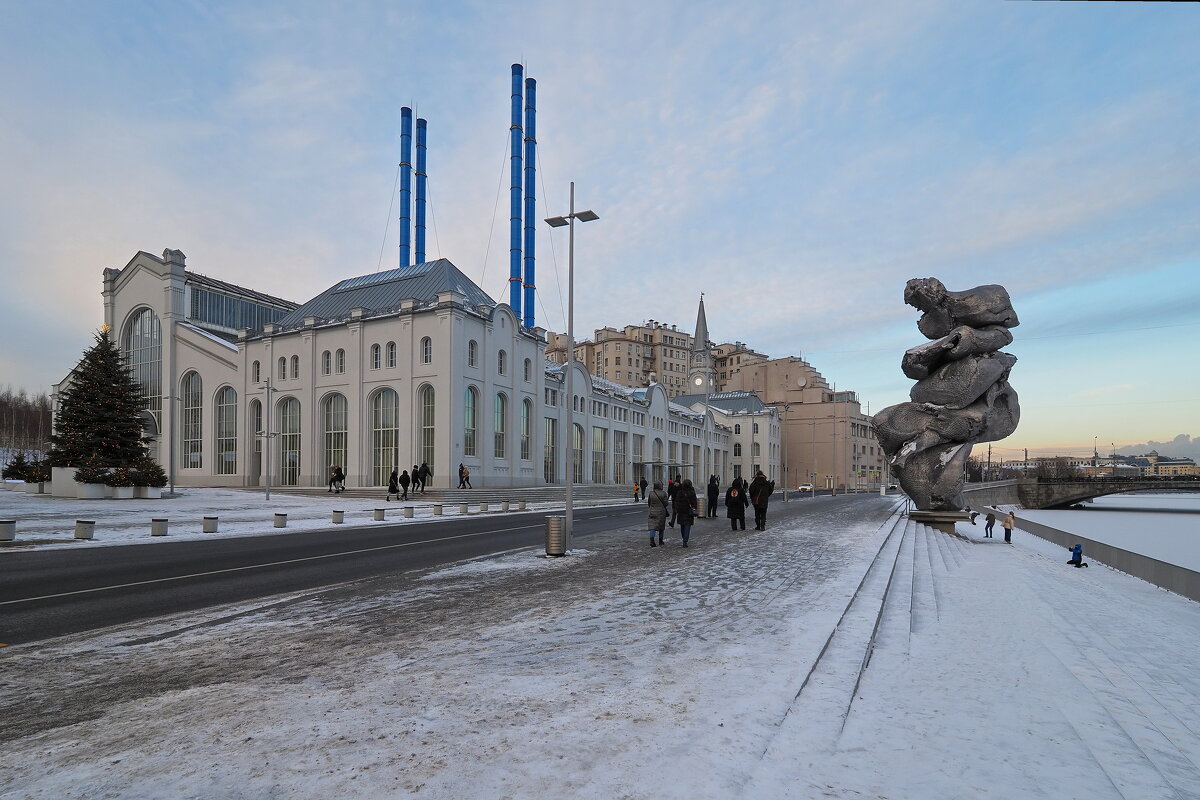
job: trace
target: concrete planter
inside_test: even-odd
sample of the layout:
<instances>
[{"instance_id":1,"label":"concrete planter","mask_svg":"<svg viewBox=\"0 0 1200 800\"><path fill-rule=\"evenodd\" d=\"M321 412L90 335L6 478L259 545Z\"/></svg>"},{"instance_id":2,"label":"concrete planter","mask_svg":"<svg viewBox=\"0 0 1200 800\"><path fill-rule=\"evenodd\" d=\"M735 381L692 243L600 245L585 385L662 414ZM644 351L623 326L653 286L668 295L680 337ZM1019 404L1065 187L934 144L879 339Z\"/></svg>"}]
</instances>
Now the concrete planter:
<instances>
[{"instance_id":1,"label":"concrete planter","mask_svg":"<svg viewBox=\"0 0 1200 800\"><path fill-rule=\"evenodd\" d=\"M287 527L287 513L274 513L274 528L283 528Z\"/></svg>"},{"instance_id":2,"label":"concrete planter","mask_svg":"<svg viewBox=\"0 0 1200 800\"><path fill-rule=\"evenodd\" d=\"M0 541L11 541L15 540L17 524L15 520L4 520L0 522Z\"/></svg>"},{"instance_id":3,"label":"concrete planter","mask_svg":"<svg viewBox=\"0 0 1200 800\"><path fill-rule=\"evenodd\" d=\"M414 507L410 506L406 506L403 510L403 514L404 518L414 518Z\"/></svg>"},{"instance_id":4,"label":"concrete planter","mask_svg":"<svg viewBox=\"0 0 1200 800\"><path fill-rule=\"evenodd\" d=\"M107 487L103 484L93 483L76 483L76 496L80 499L104 499L106 496L106 491Z\"/></svg>"},{"instance_id":5,"label":"concrete planter","mask_svg":"<svg viewBox=\"0 0 1200 800\"><path fill-rule=\"evenodd\" d=\"M216 516L204 516L202 522L202 533L217 533L219 529L219 518Z\"/></svg>"},{"instance_id":6,"label":"concrete planter","mask_svg":"<svg viewBox=\"0 0 1200 800\"><path fill-rule=\"evenodd\" d=\"M26 482L24 485L24 489L26 493L35 494L39 494L44 493L45 486L44 482Z\"/></svg>"},{"instance_id":7,"label":"concrete planter","mask_svg":"<svg viewBox=\"0 0 1200 800\"><path fill-rule=\"evenodd\" d=\"M140 486L136 488L135 496L140 499L161 499L162 493L162 487Z\"/></svg>"},{"instance_id":8,"label":"concrete planter","mask_svg":"<svg viewBox=\"0 0 1200 800\"><path fill-rule=\"evenodd\" d=\"M136 487L128 486L121 486L119 487L111 487L113 499L134 499L136 492Z\"/></svg>"},{"instance_id":9,"label":"concrete planter","mask_svg":"<svg viewBox=\"0 0 1200 800\"><path fill-rule=\"evenodd\" d=\"M94 536L95 521L76 520L74 538L78 539L91 540Z\"/></svg>"},{"instance_id":10,"label":"concrete planter","mask_svg":"<svg viewBox=\"0 0 1200 800\"><path fill-rule=\"evenodd\" d=\"M151 536L168 536L168 519L164 518L152 518Z\"/></svg>"}]
</instances>

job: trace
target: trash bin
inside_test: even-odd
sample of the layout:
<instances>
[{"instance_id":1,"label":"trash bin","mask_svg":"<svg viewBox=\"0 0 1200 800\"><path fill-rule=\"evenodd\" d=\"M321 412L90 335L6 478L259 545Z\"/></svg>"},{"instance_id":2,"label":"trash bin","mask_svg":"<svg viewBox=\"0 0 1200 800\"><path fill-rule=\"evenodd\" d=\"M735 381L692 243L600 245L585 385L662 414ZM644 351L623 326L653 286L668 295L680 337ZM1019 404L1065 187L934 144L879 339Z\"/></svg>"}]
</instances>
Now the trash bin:
<instances>
[{"instance_id":1,"label":"trash bin","mask_svg":"<svg viewBox=\"0 0 1200 800\"><path fill-rule=\"evenodd\" d=\"M386 509L376 508L374 510L373 517L374 521L384 521L385 517Z\"/></svg>"},{"instance_id":2,"label":"trash bin","mask_svg":"<svg viewBox=\"0 0 1200 800\"><path fill-rule=\"evenodd\" d=\"M566 536L565 515L547 515L546 520L546 540L545 545L546 555L558 557L565 555Z\"/></svg>"},{"instance_id":3,"label":"trash bin","mask_svg":"<svg viewBox=\"0 0 1200 800\"><path fill-rule=\"evenodd\" d=\"M168 536L168 518L152 518L151 536Z\"/></svg>"},{"instance_id":4,"label":"trash bin","mask_svg":"<svg viewBox=\"0 0 1200 800\"><path fill-rule=\"evenodd\" d=\"M344 524L344 510L332 510L332 523L337 524Z\"/></svg>"},{"instance_id":5,"label":"trash bin","mask_svg":"<svg viewBox=\"0 0 1200 800\"><path fill-rule=\"evenodd\" d=\"M217 533L218 531L219 518L215 516L203 516L202 531L204 533Z\"/></svg>"},{"instance_id":6,"label":"trash bin","mask_svg":"<svg viewBox=\"0 0 1200 800\"><path fill-rule=\"evenodd\" d=\"M76 539L84 539L89 540L93 539L94 533L95 521L76 520L75 531L74 535Z\"/></svg>"},{"instance_id":7,"label":"trash bin","mask_svg":"<svg viewBox=\"0 0 1200 800\"><path fill-rule=\"evenodd\" d=\"M278 512L274 514L274 528L283 528L287 527L287 513L282 513Z\"/></svg>"},{"instance_id":8,"label":"trash bin","mask_svg":"<svg viewBox=\"0 0 1200 800\"><path fill-rule=\"evenodd\" d=\"M697 496L697 518L705 518L707 515L707 496Z\"/></svg>"},{"instance_id":9,"label":"trash bin","mask_svg":"<svg viewBox=\"0 0 1200 800\"><path fill-rule=\"evenodd\" d=\"M0 521L0 541L11 541L15 540L17 524L15 520L6 520L4 521Z\"/></svg>"}]
</instances>

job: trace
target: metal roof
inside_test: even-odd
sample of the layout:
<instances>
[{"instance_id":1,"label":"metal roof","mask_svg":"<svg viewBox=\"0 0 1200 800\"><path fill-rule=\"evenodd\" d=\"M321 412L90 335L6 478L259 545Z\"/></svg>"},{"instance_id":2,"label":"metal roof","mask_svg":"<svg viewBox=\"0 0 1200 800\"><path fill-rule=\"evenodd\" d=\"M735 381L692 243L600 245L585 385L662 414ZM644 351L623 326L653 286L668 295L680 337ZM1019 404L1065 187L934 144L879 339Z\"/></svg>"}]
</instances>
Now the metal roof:
<instances>
[{"instance_id":1,"label":"metal roof","mask_svg":"<svg viewBox=\"0 0 1200 800\"><path fill-rule=\"evenodd\" d=\"M466 302L473 306L496 306L496 302L452 264L447 258L345 279L283 317L277 324L285 328L301 324L306 317L316 317L322 319L339 319L347 317L352 309L361 307L370 312L386 311L399 308L401 300L414 299L420 304L434 301L439 292L454 291L466 297Z\"/></svg>"},{"instance_id":2,"label":"metal roof","mask_svg":"<svg viewBox=\"0 0 1200 800\"><path fill-rule=\"evenodd\" d=\"M760 413L766 410L767 406L753 393L748 391L735 391L731 392L715 393L706 397L709 405L729 413ZM698 403L704 404L706 400L705 394L678 395L673 401L688 406Z\"/></svg>"},{"instance_id":3,"label":"metal roof","mask_svg":"<svg viewBox=\"0 0 1200 800\"><path fill-rule=\"evenodd\" d=\"M298 304L293 302L207 276L202 274L190 271L185 271L186 280L188 284L217 290L222 293L250 301L287 310L296 308Z\"/></svg>"}]
</instances>

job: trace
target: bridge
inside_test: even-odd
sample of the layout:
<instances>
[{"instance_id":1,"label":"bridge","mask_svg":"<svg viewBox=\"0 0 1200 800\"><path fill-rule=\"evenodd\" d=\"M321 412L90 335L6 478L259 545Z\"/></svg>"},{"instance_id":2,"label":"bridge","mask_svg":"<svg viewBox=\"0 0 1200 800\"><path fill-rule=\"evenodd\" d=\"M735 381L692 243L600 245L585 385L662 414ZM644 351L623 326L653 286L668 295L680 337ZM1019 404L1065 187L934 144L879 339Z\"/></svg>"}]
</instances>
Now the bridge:
<instances>
[{"instance_id":1,"label":"bridge","mask_svg":"<svg viewBox=\"0 0 1200 800\"><path fill-rule=\"evenodd\" d=\"M1137 478L1027 478L981 484L968 484L964 486L963 495L965 504L977 508L985 505L1014 504L1030 509L1060 508L1100 496L1138 491L1173 491L1200 492L1200 476L1154 476Z\"/></svg>"}]
</instances>

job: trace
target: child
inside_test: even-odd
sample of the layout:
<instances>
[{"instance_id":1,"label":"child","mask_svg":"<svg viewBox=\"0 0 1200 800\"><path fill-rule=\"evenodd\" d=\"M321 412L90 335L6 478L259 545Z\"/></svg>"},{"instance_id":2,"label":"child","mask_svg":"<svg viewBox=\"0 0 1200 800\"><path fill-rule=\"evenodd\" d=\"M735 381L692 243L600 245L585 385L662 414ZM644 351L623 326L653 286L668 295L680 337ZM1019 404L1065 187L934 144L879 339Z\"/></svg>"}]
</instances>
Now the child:
<instances>
[{"instance_id":1,"label":"child","mask_svg":"<svg viewBox=\"0 0 1200 800\"><path fill-rule=\"evenodd\" d=\"M1077 568L1084 567L1088 567L1087 563L1082 562L1082 545L1078 543L1068 550L1072 555L1070 559L1066 563L1073 565Z\"/></svg>"}]
</instances>

